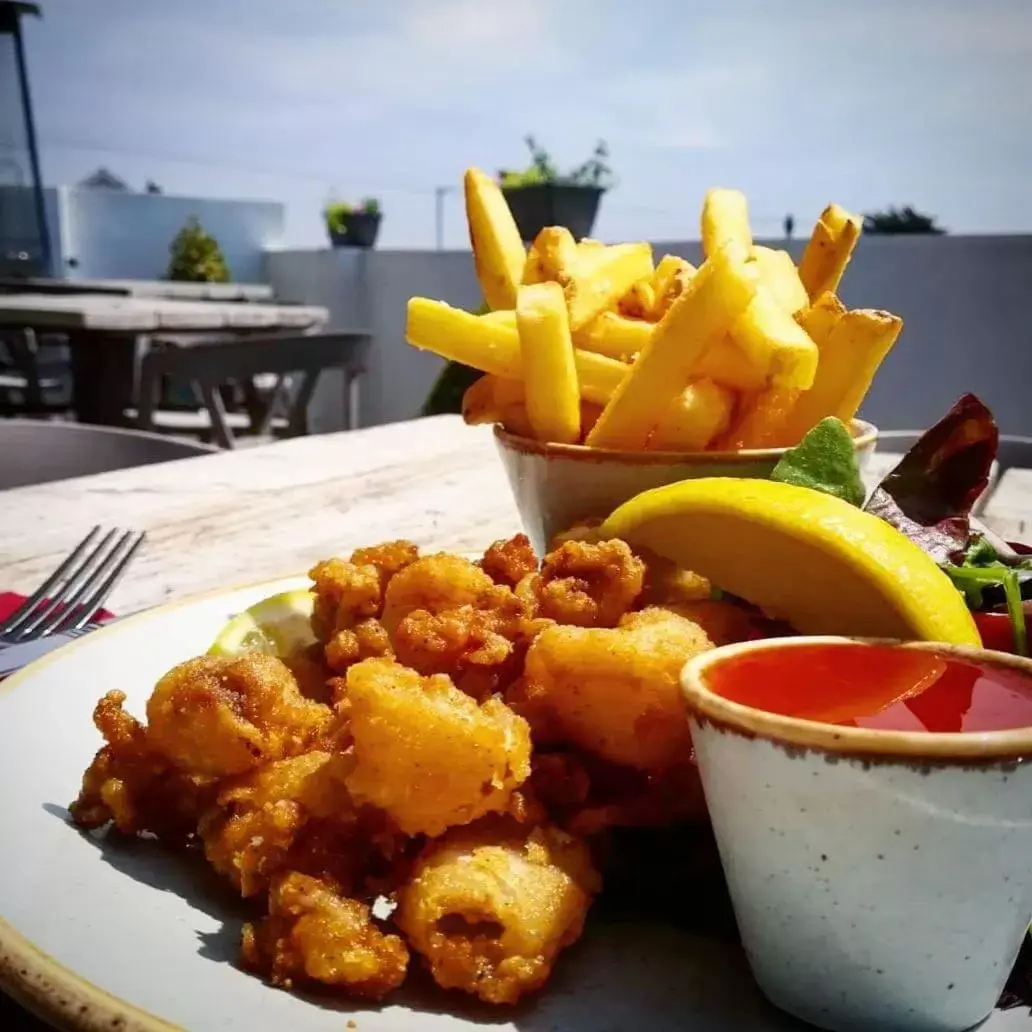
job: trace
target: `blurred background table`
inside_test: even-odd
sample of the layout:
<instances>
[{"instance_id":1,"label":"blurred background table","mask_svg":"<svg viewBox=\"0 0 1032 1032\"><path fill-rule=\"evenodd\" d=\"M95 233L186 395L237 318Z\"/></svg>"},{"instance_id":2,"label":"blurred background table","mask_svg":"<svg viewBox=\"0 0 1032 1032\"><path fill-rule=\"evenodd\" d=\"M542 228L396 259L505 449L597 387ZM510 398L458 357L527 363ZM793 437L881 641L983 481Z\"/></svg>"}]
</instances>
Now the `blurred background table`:
<instances>
[{"instance_id":1,"label":"blurred background table","mask_svg":"<svg viewBox=\"0 0 1032 1032\"><path fill-rule=\"evenodd\" d=\"M127 409L136 407L140 360L155 341L167 336L183 341L221 335L235 342L260 333L277 335L281 351L288 356L297 335L313 333L325 324L329 314L321 305L246 303L237 300L185 299L165 296L126 296L109 293L58 294L0 294L0 328L27 334L59 333L65 335L71 354L72 408L79 422L110 426L127 425Z\"/></svg>"},{"instance_id":2,"label":"blurred background table","mask_svg":"<svg viewBox=\"0 0 1032 1032\"><path fill-rule=\"evenodd\" d=\"M0 492L0 567L4 572L4 590L25 590L36 586L91 525L114 521L148 531L147 545L111 599L112 610L123 614L211 588L304 572L317 559L381 539L405 537L431 549L476 550L519 529L520 524L489 428L465 426L457 416L442 416L350 432L300 438L259 448L220 453ZM983 520L1010 540L1032 540L1032 460L1027 468L1012 466L1002 473L983 510ZM895 461L882 455L876 476Z\"/></svg>"}]
</instances>

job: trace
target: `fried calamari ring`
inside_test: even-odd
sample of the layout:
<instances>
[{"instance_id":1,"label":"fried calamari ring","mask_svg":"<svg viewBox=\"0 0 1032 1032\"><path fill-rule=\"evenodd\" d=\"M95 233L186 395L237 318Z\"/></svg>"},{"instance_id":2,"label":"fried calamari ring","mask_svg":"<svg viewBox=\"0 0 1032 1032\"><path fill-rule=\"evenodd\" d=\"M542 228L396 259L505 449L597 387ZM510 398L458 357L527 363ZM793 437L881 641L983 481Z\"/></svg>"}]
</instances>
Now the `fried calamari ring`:
<instances>
[{"instance_id":1,"label":"fried calamari ring","mask_svg":"<svg viewBox=\"0 0 1032 1032\"><path fill-rule=\"evenodd\" d=\"M400 889L395 921L413 948L423 956L439 986L464 990L492 1003L513 1003L544 984L560 951L578 939L591 898L601 885L585 844L555 828L522 829L509 821L488 819L468 828L456 829L428 844L416 865L412 879Z\"/></svg>"}]
</instances>

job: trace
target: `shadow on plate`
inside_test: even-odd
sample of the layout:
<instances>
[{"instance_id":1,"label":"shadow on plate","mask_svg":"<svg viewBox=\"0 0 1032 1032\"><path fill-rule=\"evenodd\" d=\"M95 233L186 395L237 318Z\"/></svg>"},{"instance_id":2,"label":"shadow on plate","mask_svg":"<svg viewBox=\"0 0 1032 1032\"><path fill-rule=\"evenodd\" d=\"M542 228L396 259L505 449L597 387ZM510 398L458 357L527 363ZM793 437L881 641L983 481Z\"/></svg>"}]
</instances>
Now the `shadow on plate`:
<instances>
[{"instance_id":1,"label":"shadow on plate","mask_svg":"<svg viewBox=\"0 0 1032 1032\"><path fill-rule=\"evenodd\" d=\"M689 1021L693 1032L800 1032L810 1027L770 1007L754 984L739 946L733 916L709 829L696 827L620 834L611 842L606 893L597 901L583 936L576 946L563 954L545 991L513 1008L497 1009L459 992L440 990L414 958L407 984L384 1004L347 999L329 990L297 993L311 1004L340 1014L342 1018L386 1009L452 1016L471 1026L516 1028L520 1032L566 1032L583 1028L589 1013L592 1032L623 1032L641 1026L652 1032L681 1032ZM233 894L201 857L166 851L152 841L111 837L76 829L65 807L44 803L44 810L66 823L120 873L157 890L173 893L222 925L215 931L197 931L200 956L222 963L236 965L241 927L257 911Z\"/></svg>"}]
</instances>

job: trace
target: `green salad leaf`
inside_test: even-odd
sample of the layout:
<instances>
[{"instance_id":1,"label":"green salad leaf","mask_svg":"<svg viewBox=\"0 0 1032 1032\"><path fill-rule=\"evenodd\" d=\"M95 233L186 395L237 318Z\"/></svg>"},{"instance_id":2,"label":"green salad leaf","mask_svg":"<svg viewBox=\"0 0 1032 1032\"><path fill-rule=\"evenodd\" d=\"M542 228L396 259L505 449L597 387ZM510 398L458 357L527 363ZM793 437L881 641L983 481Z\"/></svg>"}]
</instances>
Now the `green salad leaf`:
<instances>
[{"instance_id":1,"label":"green salad leaf","mask_svg":"<svg viewBox=\"0 0 1032 1032\"><path fill-rule=\"evenodd\" d=\"M772 480L816 490L840 498L857 507L863 506L866 493L856 460L853 440L844 423L835 417L827 417L814 426L797 445L786 452L776 465L771 475Z\"/></svg>"},{"instance_id":2,"label":"green salad leaf","mask_svg":"<svg viewBox=\"0 0 1032 1032\"><path fill-rule=\"evenodd\" d=\"M975 535L965 552L962 564L945 563L940 566L964 595L970 608L976 611L984 606L983 592L988 587L998 587L1003 591L1008 613L1014 629L1015 652L1023 657L1028 655L1028 636L1018 571L1032 570L1032 563L1028 558L1016 564L1007 564L1001 561L995 549L984 536Z\"/></svg>"}]
</instances>

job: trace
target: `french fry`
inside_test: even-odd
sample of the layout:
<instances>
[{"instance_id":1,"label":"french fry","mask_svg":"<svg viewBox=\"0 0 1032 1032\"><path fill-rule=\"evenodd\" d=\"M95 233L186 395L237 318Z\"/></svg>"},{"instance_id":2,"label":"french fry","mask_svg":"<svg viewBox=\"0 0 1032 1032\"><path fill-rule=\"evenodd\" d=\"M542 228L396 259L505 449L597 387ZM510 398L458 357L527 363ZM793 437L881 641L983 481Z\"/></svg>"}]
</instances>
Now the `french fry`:
<instances>
[{"instance_id":1,"label":"french fry","mask_svg":"<svg viewBox=\"0 0 1032 1032\"><path fill-rule=\"evenodd\" d=\"M688 385L669 403L649 439L647 447L651 450L678 451L701 451L728 429L734 407L734 393L708 379L701 379Z\"/></svg>"},{"instance_id":2,"label":"french fry","mask_svg":"<svg viewBox=\"0 0 1032 1032\"><path fill-rule=\"evenodd\" d=\"M513 433L525 437L533 437L533 431L526 408L524 387L521 381L503 378L490 374L484 374L465 391L462 401L462 419L469 425L500 424Z\"/></svg>"},{"instance_id":3,"label":"french fry","mask_svg":"<svg viewBox=\"0 0 1032 1032\"><path fill-rule=\"evenodd\" d=\"M710 258L720 247L730 242L736 243L749 251L752 246L752 236L748 218L748 207L746 197L741 191L724 188L711 188L705 195L701 218L701 233L703 254Z\"/></svg>"},{"instance_id":4,"label":"french fry","mask_svg":"<svg viewBox=\"0 0 1032 1032\"><path fill-rule=\"evenodd\" d=\"M846 308L833 293L825 293L806 309L796 316L796 321L800 324L817 346L819 355L822 346L822 342L826 340L836 324L846 313Z\"/></svg>"},{"instance_id":5,"label":"french fry","mask_svg":"<svg viewBox=\"0 0 1032 1032\"><path fill-rule=\"evenodd\" d=\"M731 327L730 337L755 367L766 370L772 386L806 389L813 383L818 363L818 349L803 328L785 310L761 283L748 307Z\"/></svg>"},{"instance_id":6,"label":"french fry","mask_svg":"<svg viewBox=\"0 0 1032 1032\"><path fill-rule=\"evenodd\" d=\"M733 427L717 446L722 450L736 450L778 447L795 440L790 434L787 424L798 399L805 393L796 388L776 387L771 386L750 397L743 399Z\"/></svg>"},{"instance_id":7,"label":"french fry","mask_svg":"<svg viewBox=\"0 0 1032 1032\"><path fill-rule=\"evenodd\" d=\"M641 280L633 284L624 296L619 299L617 306L618 313L629 318L646 320L650 318L655 302L654 290L651 279Z\"/></svg>"},{"instance_id":8,"label":"french fry","mask_svg":"<svg viewBox=\"0 0 1032 1032\"><path fill-rule=\"evenodd\" d=\"M579 259L579 252L577 244L569 230L564 227L545 227L539 233L529 249L523 275L523 283L527 285L541 282L552 281L565 285Z\"/></svg>"},{"instance_id":9,"label":"french fry","mask_svg":"<svg viewBox=\"0 0 1032 1032\"><path fill-rule=\"evenodd\" d=\"M483 320L495 324L506 325L516 327L516 313L514 309L499 309L499 310L487 312L477 317Z\"/></svg>"},{"instance_id":10,"label":"french fry","mask_svg":"<svg viewBox=\"0 0 1032 1032\"><path fill-rule=\"evenodd\" d=\"M629 372L628 365L615 359L574 348L574 357L581 397L585 401L606 406Z\"/></svg>"},{"instance_id":11,"label":"french fry","mask_svg":"<svg viewBox=\"0 0 1032 1032\"><path fill-rule=\"evenodd\" d=\"M654 329L654 324L640 320L626 318L613 312L606 312L573 336L575 347L628 362L643 350ZM730 338L724 337L707 349L691 373L692 379L711 379L721 386L753 393L763 387L767 379L767 367L756 366Z\"/></svg>"},{"instance_id":12,"label":"french fry","mask_svg":"<svg viewBox=\"0 0 1032 1032\"><path fill-rule=\"evenodd\" d=\"M787 251L773 249L760 245L754 245L751 253L756 264L761 283L771 292L782 307L791 315L795 315L810 305L810 299L791 256Z\"/></svg>"},{"instance_id":13,"label":"french fry","mask_svg":"<svg viewBox=\"0 0 1032 1032\"><path fill-rule=\"evenodd\" d=\"M705 351L692 372L692 379L709 379L721 386L744 392L754 392L760 390L767 383L767 372L766 368L755 365L729 337L725 336Z\"/></svg>"},{"instance_id":14,"label":"french fry","mask_svg":"<svg viewBox=\"0 0 1032 1032\"><path fill-rule=\"evenodd\" d=\"M798 440L822 418L833 415L848 425L858 410L880 365L897 339L902 328L902 319L887 312L869 310L855 310L846 312L833 321L829 332L817 340L820 355L816 377L812 386L800 396L787 423L786 432L790 440Z\"/></svg>"},{"instance_id":15,"label":"french fry","mask_svg":"<svg viewBox=\"0 0 1032 1032\"><path fill-rule=\"evenodd\" d=\"M652 323L637 319L632 319L611 311L606 311L572 335L576 347L624 361L628 361L643 349L652 333L654 328Z\"/></svg>"},{"instance_id":16,"label":"french fry","mask_svg":"<svg viewBox=\"0 0 1032 1032\"><path fill-rule=\"evenodd\" d=\"M441 357L511 380L519 380L522 375L519 335L515 324L492 315L479 316L427 298L415 297L409 300L407 310L406 339L414 347L431 352ZM574 359L581 394L586 400L605 405L621 383L629 367L616 359L575 349Z\"/></svg>"},{"instance_id":17,"label":"french fry","mask_svg":"<svg viewBox=\"0 0 1032 1032\"><path fill-rule=\"evenodd\" d=\"M649 316L653 321L659 321L684 289L696 270L688 261L678 256L665 255L657 265L653 278L654 305Z\"/></svg>"},{"instance_id":18,"label":"french fry","mask_svg":"<svg viewBox=\"0 0 1032 1032\"><path fill-rule=\"evenodd\" d=\"M477 168L468 168L464 177L464 190L467 218L477 277L486 302L493 309L511 309L515 307L517 287L522 280L526 256L520 234L507 203L497 183Z\"/></svg>"},{"instance_id":19,"label":"french fry","mask_svg":"<svg viewBox=\"0 0 1032 1032\"><path fill-rule=\"evenodd\" d=\"M836 291L843 273L862 230L862 219L847 212L837 205L831 204L823 211L807 244L799 264L799 275L810 299L814 300L824 293Z\"/></svg>"},{"instance_id":20,"label":"french fry","mask_svg":"<svg viewBox=\"0 0 1032 1032\"><path fill-rule=\"evenodd\" d=\"M575 443L580 437L579 393L573 348L563 288L556 282L545 282L521 287L518 292L516 312L527 410L536 438L557 443Z\"/></svg>"},{"instance_id":21,"label":"french fry","mask_svg":"<svg viewBox=\"0 0 1032 1032\"><path fill-rule=\"evenodd\" d=\"M528 438L534 437L526 407L526 394L522 381L503 378L485 373L466 390L462 403L462 415L464 422L471 425L500 424L511 433ZM602 411L602 405L581 399L580 404L580 416L582 427L591 427Z\"/></svg>"},{"instance_id":22,"label":"french fry","mask_svg":"<svg viewBox=\"0 0 1032 1032\"><path fill-rule=\"evenodd\" d=\"M602 242L594 238L584 237L577 244L579 255L585 257L604 249L606 245Z\"/></svg>"},{"instance_id":23,"label":"french fry","mask_svg":"<svg viewBox=\"0 0 1032 1032\"><path fill-rule=\"evenodd\" d=\"M596 447L631 449L643 447L657 421L657 416L689 382L692 373L706 349L716 343L751 301L756 291L755 277L747 267L748 250L733 244L719 250L702 266L653 332L647 344L616 391L585 442Z\"/></svg>"},{"instance_id":24,"label":"french fry","mask_svg":"<svg viewBox=\"0 0 1032 1032\"><path fill-rule=\"evenodd\" d=\"M577 331L605 310L614 308L619 300L637 281L651 278L653 270L651 246L645 242L609 246L589 251L577 265L565 288L571 330Z\"/></svg>"}]
</instances>

